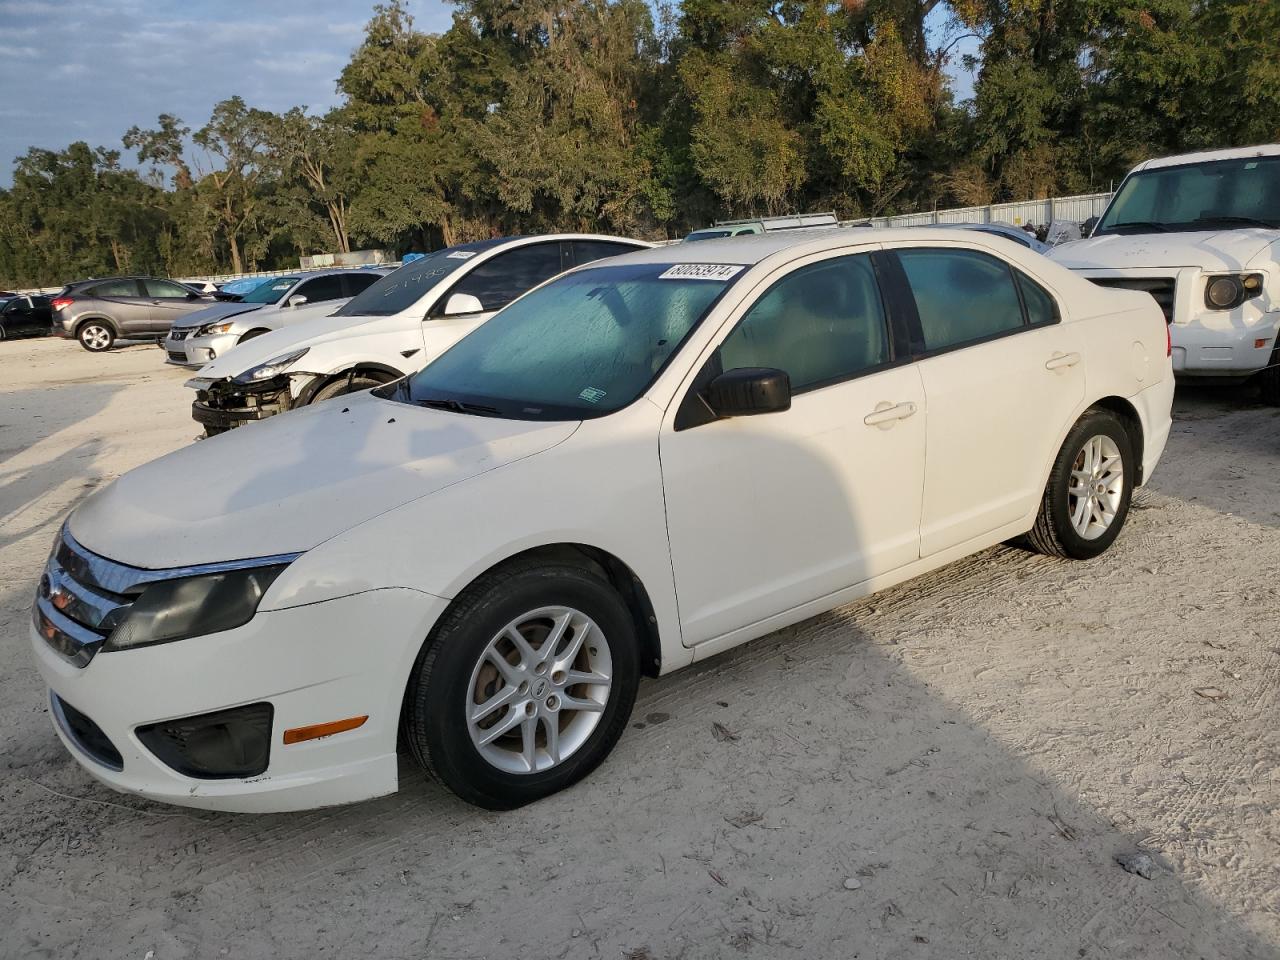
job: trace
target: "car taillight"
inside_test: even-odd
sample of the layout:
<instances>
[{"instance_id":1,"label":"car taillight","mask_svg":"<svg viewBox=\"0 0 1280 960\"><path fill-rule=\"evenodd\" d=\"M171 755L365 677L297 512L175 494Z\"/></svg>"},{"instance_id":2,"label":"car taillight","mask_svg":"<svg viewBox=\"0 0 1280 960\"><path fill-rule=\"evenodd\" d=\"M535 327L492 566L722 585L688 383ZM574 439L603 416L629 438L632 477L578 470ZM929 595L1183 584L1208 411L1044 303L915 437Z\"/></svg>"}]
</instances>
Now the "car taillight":
<instances>
[{"instance_id":1,"label":"car taillight","mask_svg":"<svg viewBox=\"0 0 1280 960\"><path fill-rule=\"evenodd\" d=\"M1171 340L1171 332L1170 327L1167 323L1166 328L1166 356L1170 358L1172 353Z\"/></svg>"},{"instance_id":2,"label":"car taillight","mask_svg":"<svg viewBox=\"0 0 1280 960\"><path fill-rule=\"evenodd\" d=\"M59 297L51 300L51 308L54 310L61 310L69 306L74 302L72 298L66 297Z\"/></svg>"}]
</instances>

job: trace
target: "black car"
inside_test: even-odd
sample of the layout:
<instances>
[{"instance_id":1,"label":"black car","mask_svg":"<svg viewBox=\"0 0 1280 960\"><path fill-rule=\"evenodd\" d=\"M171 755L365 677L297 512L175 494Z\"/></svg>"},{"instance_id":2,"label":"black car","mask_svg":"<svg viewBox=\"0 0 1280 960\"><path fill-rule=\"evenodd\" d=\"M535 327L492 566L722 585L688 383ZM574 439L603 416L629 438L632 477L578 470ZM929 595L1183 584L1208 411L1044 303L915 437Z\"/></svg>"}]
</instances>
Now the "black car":
<instances>
[{"instance_id":1,"label":"black car","mask_svg":"<svg viewBox=\"0 0 1280 960\"><path fill-rule=\"evenodd\" d=\"M23 336L46 336L51 332L52 318L50 298L46 296L26 296L18 295L11 298L0 300L0 340Z\"/></svg>"}]
</instances>

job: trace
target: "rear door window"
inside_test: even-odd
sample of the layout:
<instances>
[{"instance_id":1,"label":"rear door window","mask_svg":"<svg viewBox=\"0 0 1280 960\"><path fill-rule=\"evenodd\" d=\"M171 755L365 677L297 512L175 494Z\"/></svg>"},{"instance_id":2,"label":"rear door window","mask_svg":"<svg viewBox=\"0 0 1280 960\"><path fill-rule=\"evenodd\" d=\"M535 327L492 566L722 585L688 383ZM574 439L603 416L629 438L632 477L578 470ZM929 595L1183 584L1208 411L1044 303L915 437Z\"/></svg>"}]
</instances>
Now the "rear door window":
<instances>
[{"instance_id":1,"label":"rear door window","mask_svg":"<svg viewBox=\"0 0 1280 960\"><path fill-rule=\"evenodd\" d=\"M179 299L186 300L193 291L178 284L167 280L152 278L147 278L142 281L147 296L156 299Z\"/></svg>"},{"instance_id":2,"label":"rear door window","mask_svg":"<svg viewBox=\"0 0 1280 960\"><path fill-rule=\"evenodd\" d=\"M625 244L614 242L590 240L575 240L570 242L573 253L573 265L582 265L606 258L616 256L644 248L638 245Z\"/></svg>"},{"instance_id":3,"label":"rear door window","mask_svg":"<svg viewBox=\"0 0 1280 960\"><path fill-rule=\"evenodd\" d=\"M382 278L381 274L370 271L365 273L352 273L341 275L344 286L344 296L353 296L361 292Z\"/></svg>"},{"instance_id":4,"label":"rear door window","mask_svg":"<svg viewBox=\"0 0 1280 960\"><path fill-rule=\"evenodd\" d=\"M344 296L342 278L341 274L330 274L305 281L289 294L290 299L295 296L305 296L308 303L318 303L340 298Z\"/></svg>"},{"instance_id":5,"label":"rear door window","mask_svg":"<svg viewBox=\"0 0 1280 960\"><path fill-rule=\"evenodd\" d=\"M896 251L907 277L915 302L923 335L925 352L944 350L1016 330L1024 326L1022 307L1011 268L1003 261L981 252L958 249L907 248Z\"/></svg>"},{"instance_id":6,"label":"rear door window","mask_svg":"<svg viewBox=\"0 0 1280 960\"><path fill-rule=\"evenodd\" d=\"M128 278L122 278L103 282L94 286L88 291L91 296L100 297L137 297L142 295L138 281Z\"/></svg>"}]
</instances>

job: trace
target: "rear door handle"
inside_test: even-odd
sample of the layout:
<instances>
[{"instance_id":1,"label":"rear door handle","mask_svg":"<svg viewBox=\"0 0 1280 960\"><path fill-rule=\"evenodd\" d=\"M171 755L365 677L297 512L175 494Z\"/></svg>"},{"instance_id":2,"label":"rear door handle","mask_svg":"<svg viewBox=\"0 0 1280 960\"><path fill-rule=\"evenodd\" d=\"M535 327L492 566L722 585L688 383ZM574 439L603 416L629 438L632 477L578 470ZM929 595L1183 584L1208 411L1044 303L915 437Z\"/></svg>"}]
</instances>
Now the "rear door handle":
<instances>
[{"instance_id":1,"label":"rear door handle","mask_svg":"<svg viewBox=\"0 0 1280 960\"><path fill-rule=\"evenodd\" d=\"M864 424L871 426L877 426L883 429L887 429L893 426L896 422L913 416L917 411L917 405L913 402L904 402L896 404L892 404L886 401L881 401L873 412L864 417Z\"/></svg>"},{"instance_id":2,"label":"rear door handle","mask_svg":"<svg viewBox=\"0 0 1280 960\"><path fill-rule=\"evenodd\" d=\"M1069 353L1057 353L1045 363L1045 368L1049 370L1056 370L1068 368L1077 364L1081 360L1081 355L1077 352L1071 352Z\"/></svg>"}]
</instances>

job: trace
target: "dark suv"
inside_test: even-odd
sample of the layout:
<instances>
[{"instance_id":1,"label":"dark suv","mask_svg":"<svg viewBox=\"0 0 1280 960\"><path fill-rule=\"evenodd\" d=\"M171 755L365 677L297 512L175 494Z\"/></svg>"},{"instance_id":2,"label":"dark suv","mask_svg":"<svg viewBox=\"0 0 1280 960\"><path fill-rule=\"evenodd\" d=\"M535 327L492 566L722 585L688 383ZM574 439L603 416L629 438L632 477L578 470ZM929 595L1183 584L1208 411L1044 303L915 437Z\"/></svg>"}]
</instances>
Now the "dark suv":
<instances>
[{"instance_id":1,"label":"dark suv","mask_svg":"<svg viewBox=\"0 0 1280 960\"><path fill-rule=\"evenodd\" d=\"M119 277L78 282L67 285L52 301L54 335L77 339L86 350L97 352L109 349L117 338L161 340L165 336L174 320L196 310L209 306L214 300L171 280L148 277Z\"/></svg>"},{"instance_id":2,"label":"dark suv","mask_svg":"<svg viewBox=\"0 0 1280 960\"><path fill-rule=\"evenodd\" d=\"M0 298L0 340L23 336L45 336L50 332L51 320L50 298L46 296L35 296L13 295L12 298Z\"/></svg>"}]
</instances>

